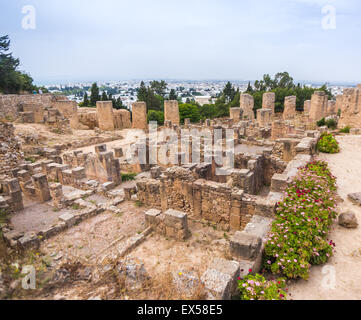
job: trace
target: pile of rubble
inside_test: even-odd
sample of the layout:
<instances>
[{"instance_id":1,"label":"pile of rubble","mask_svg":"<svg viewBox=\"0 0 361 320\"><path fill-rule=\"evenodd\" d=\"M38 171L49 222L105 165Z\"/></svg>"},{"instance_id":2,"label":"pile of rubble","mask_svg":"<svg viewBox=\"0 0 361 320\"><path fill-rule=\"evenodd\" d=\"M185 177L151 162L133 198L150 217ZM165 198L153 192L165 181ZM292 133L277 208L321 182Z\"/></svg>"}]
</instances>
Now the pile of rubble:
<instances>
[{"instance_id":1,"label":"pile of rubble","mask_svg":"<svg viewBox=\"0 0 361 320\"><path fill-rule=\"evenodd\" d=\"M15 128L14 128L13 124L5 122L0 122L0 174L9 173L12 168L15 167L21 163L23 159L23 154L20 150L20 143L14 133Z\"/></svg>"}]
</instances>

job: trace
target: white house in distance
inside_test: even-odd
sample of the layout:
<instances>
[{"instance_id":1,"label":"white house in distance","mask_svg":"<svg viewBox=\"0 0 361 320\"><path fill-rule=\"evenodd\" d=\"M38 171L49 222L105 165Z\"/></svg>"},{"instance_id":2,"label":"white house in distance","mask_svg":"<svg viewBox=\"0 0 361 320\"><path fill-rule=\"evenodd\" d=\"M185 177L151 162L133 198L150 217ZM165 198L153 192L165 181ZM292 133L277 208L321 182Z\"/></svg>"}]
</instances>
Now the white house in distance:
<instances>
[{"instance_id":1,"label":"white house in distance","mask_svg":"<svg viewBox=\"0 0 361 320\"><path fill-rule=\"evenodd\" d=\"M212 97L210 96L198 96L194 97L195 102L196 102L202 106L206 104L211 104L212 102Z\"/></svg>"}]
</instances>

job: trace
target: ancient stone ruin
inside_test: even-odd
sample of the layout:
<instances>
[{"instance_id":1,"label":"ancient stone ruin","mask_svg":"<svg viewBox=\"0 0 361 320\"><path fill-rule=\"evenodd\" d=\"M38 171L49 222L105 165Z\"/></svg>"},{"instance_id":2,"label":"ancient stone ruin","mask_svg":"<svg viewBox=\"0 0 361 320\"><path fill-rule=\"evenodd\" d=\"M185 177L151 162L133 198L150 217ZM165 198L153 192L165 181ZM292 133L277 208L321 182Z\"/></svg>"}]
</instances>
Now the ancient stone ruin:
<instances>
[{"instance_id":1,"label":"ancient stone ruin","mask_svg":"<svg viewBox=\"0 0 361 320\"><path fill-rule=\"evenodd\" d=\"M300 167L312 160L317 153L316 147L323 129L318 130L314 123L324 117L335 116L341 110L339 125L361 128L360 87L345 90L335 101L329 101L325 92L315 92L311 100L305 102L304 113L296 110L296 97L286 97L284 114L275 113L275 93L264 93L262 108L255 112L253 96L242 93L240 107L231 109L229 118L207 120L192 124L187 118L181 126L178 101L164 101L165 121L164 127L154 128L147 123L147 107L145 102L133 103L132 112L113 109L111 100L98 102L96 108L79 108L66 98L51 95L27 96L0 96L0 115L3 119L0 123L0 208L11 214L10 224L2 226L5 241L9 247L24 250L35 247L82 223L110 212L115 215L130 214L124 222L134 233L119 234L98 252L105 259L110 257L110 250L117 248L117 257L131 256L134 251L141 260L154 245L181 247L185 255L193 253L186 248L193 245L195 238L201 248L207 245L197 238L199 233L209 232L223 241L215 255L202 251L206 262L200 269L199 278L191 276L202 285L208 299L230 299L235 294L237 277L246 275L249 269L260 270L264 244L278 203ZM65 144L42 148L41 155L32 161L25 159L22 146L15 132L15 127L19 125L42 125L49 130L60 130L64 132L97 130L115 135L119 130L123 134L107 141L93 140L75 147ZM19 217L31 216L32 222L24 225ZM142 262L137 265L147 269L153 267ZM166 263L159 255L159 264ZM144 135L138 132L144 129ZM119 270L128 270L123 266Z\"/></svg>"}]
</instances>

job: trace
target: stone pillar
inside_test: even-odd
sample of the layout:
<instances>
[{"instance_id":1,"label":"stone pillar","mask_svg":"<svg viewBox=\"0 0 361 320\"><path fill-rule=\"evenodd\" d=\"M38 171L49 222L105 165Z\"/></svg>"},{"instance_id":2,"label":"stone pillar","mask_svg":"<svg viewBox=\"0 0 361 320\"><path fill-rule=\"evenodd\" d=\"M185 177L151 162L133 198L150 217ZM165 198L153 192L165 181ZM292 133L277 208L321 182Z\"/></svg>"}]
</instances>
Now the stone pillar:
<instances>
[{"instance_id":1,"label":"stone pillar","mask_svg":"<svg viewBox=\"0 0 361 320\"><path fill-rule=\"evenodd\" d=\"M286 130L285 125L283 121L273 121L272 124L272 131L271 140L276 140L280 138L283 138L286 132Z\"/></svg>"},{"instance_id":2,"label":"stone pillar","mask_svg":"<svg viewBox=\"0 0 361 320\"><path fill-rule=\"evenodd\" d=\"M243 117L248 120L253 120L255 119L254 110L253 112L254 104L254 97L248 94L242 94L240 97L240 107L243 111Z\"/></svg>"},{"instance_id":3,"label":"stone pillar","mask_svg":"<svg viewBox=\"0 0 361 320\"><path fill-rule=\"evenodd\" d=\"M48 183L46 175L42 174L37 174L33 176L32 175L33 184L35 188L36 194L41 202L46 202L50 200L51 200L50 192Z\"/></svg>"},{"instance_id":4,"label":"stone pillar","mask_svg":"<svg viewBox=\"0 0 361 320\"><path fill-rule=\"evenodd\" d=\"M52 103L52 107L60 111L66 119L69 119L70 125L70 127L74 129L78 129L79 126L78 109L77 103L75 101L61 100L57 100L59 101L55 101Z\"/></svg>"},{"instance_id":5,"label":"stone pillar","mask_svg":"<svg viewBox=\"0 0 361 320\"><path fill-rule=\"evenodd\" d=\"M270 109L258 109L257 112L257 121L260 127L264 127L269 126L272 122L272 110Z\"/></svg>"},{"instance_id":6,"label":"stone pillar","mask_svg":"<svg viewBox=\"0 0 361 320\"><path fill-rule=\"evenodd\" d=\"M296 96L287 96L289 97L285 97L284 106L283 119L285 120L289 120L294 119L294 118L296 114Z\"/></svg>"},{"instance_id":7,"label":"stone pillar","mask_svg":"<svg viewBox=\"0 0 361 320\"><path fill-rule=\"evenodd\" d=\"M336 105L336 101L332 100L330 100L328 101L327 110L327 114L328 116L332 115L336 115L337 113Z\"/></svg>"},{"instance_id":8,"label":"stone pillar","mask_svg":"<svg viewBox=\"0 0 361 320\"><path fill-rule=\"evenodd\" d=\"M339 126L350 126L354 128L361 128L361 90L359 86L356 88L344 89L343 94L341 113L341 117L340 119Z\"/></svg>"},{"instance_id":9,"label":"stone pillar","mask_svg":"<svg viewBox=\"0 0 361 320\"><path fill-rule=\"evenodd\" d=\"M8 181L8 186L9 194L11 198L11 206L14 211L19 211L23 209L24 209L22 194L20 186L18 179L15 178Z\"/></svg>"},{"instance_id":10,"label":"stone pillar","mask_svg":"<svg viewBox=\"0 0 361 320\"><path fill-rule=\"evenodd\" d=\"M271 109L273 115L275 112L275 93L271 92L268 92L263 94L262 109Z\"/></svg>"},{"instance_id":11,"label":"stone pillar","mask_svg":"<svg viewBox=\"0 0 361 320\"><path fill-rule=\"evenodd\" d=\"M187 129L189 128L190 124L190 120L191 119L188 118L184 119L184 128Z\"/></svg>"},{"instance_id":12,"label":"stone pillar","mask_svg":"<svg viewBox=\"0 0 361 320\"><path fill-rule=\"evenodd\" d=\"M343 100L343 95L337 95L336 98L336 112L338 113L339 110L342 110Z\"/></svg>"},{"instance_id":13,"label":"stone pillar","mask_svg":"<svg viewBox=\"0 0 361 320\"><path fill-rule=\"evenodd\" d=\"M60 183L54 183L50 185L50 192L54 207L59 208L57 209L62 209L64 205L65 201L63 193L62 186Z\"/></svg>"},{"instance_id":14,"label":"stone pillar","mask_svg":"<svg viewBox=\"0 0 361 320\"><path fill-rule=\"evenodd\" d=\"M232 119L234 123L237 122L239 122L241 119L241 115L242 109L240 108L230 108L230 119Z\"/></svg>"},{"instance_id":15,"label":"stone pillar","mask_svg":"<svg viewBox=\"0 0 361 320\"><path fill-rule=\"evenodd\" d=\"M241 226L242 202L243 195L245 191L241 190L236 193L232 193L231 198L231 203L230 222L230 226L231 230L240 230Z\"/></svg>"},{"instance_id":16,"label":"stone pillar","mask_svg":"<svg viewBox=\"0 0 361 320\"><path fill-rule=\"evenodd\" d=\"M145 102L137 102L132 104L132 128L135 129L143 129L143 130L147 129L148 125L147 124L147 107Z\"/></svg>"},{"instance_id":17,"label":"stone pillar","mask_svg":"<svg viewBox=\"0 0 361 320\"><path fill-rule=\"evenodd\" d=\"M304 112L305 114L309 114L311 106L311 100L306 100L304 103Z\"/></svg>"},{"instance_id":18,"label":"stone pillar","mask_svg":"<svg viewBox=\"0 0 361 320\"><path fill-rule=\"evenodd\" d=\"M172 121L170 122L174 125L179 125L180 123L180 119L179 110L178 101L174 100L165 100L164 103L164 113L165 121Z\"/></svg>"},{"instance_id":19,"label":"stone pillar","mask_svg":"<svg viewBox=\"0 0 361 320\"><path fill-rule=\"evenodd\" d=\"M115 129L113 106L112 101L99 101L96 103L97 109L97 111L98 125L101 130L108 131L114 131Z\"/></svg>"},{"instance_id":20,"label":"stone pillar","mask_svg":"<svg viewBox=\"0 0 361 320\"><path fill-rule=\"evenodd\" d=\"M124 156L123 149L120 147L116 147L115 149L114 147L114 152L115 158L122 158Z\"/></svg>"},{"instance_id":21,"label":"stone pillar","mask_svg":"<svg viewBox=\"0 0 361 320\"><path fill-rule=\"evenodd\" d=\"M322 119L326 114L327 109L328 97L325 92L321 91L317 91L312 95L311 102L311 106L310 110L309 115L310 120L314 121L318 121Z\"/></svg>"}]
</instances>

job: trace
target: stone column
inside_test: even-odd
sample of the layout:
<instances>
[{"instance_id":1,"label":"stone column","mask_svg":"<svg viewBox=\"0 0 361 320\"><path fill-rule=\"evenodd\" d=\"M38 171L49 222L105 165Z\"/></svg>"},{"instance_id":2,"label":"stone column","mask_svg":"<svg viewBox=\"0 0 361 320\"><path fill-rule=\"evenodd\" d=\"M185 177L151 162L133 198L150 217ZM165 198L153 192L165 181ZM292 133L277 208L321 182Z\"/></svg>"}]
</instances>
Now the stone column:
<instances>
[{"instance_id":1,"label":"stone column","mask_svg":"<svg viewBox=\"0 0 361 320\"><path fill-rule=\"evenodd\" d=\"M243 111L243 117L248 120L253 120L255 119L254 110L253 112L254 104L254 97L248 94L242 94L240 97L240 107Z\"/></svg>"},{"instance_id":2,"label":"stone column","mask_svg":"<svg viewBox=\"0 0 361 320\"><path fill-rule=\"evenodd\" d=\"M114 131L115 129L113 106L112 101L99 101L96 103L97 109L97 111L98 125L101 130L108 131Z\"/></svg>"},{"instance_id":3,"label":"stone column","mask_svg":"<svg viewBox=\"0 0 361 320\"><path fill-rule=\"evenodd\" d=\"M344 89L343 94L342 104L341 111L341 118L338 126L350 126L354 128L361 128L361 89L355 88Z\"/></svg>"},{"instance_id":4,"label":"stone column","mask_svg":"<svg viewBox=\"0 0 361 320\"><path fill-rule=\"evenodd\" d=\"M147 129L148 125L147 124L147 107L145 102L137 102L132 104L132 128L135 129L143 129L143 130Z\"/></svg>"},{"instance_id":5,"label":"stone column","mask_svg":"<svg viewBox=\"0 0 361 320\"><path fill-rule=\"evenodd\" d=\"M271 109L273 115L275 112L275 93L271 92L268 92L263 94L262 109Z\"/></svg>"},{"instance_id":6,"label":"stone column","mask_svg":"<svg viewBox=\"0 0 361 320\"><path fill-rule=\"evenodd\" d=\"M272 131L271 140L276 140L283 137L286 133L286 129L285 125L283 121L273 121L272 124Z\"/></svg>"},{"instance_id":7,"label":"stone column","mask_svg":"<svg viewBox=\"0 0 361 320\"><path fill-rule=\"evenodd\" d=\"M234 123L237 122L239 122L241 119L241 115L242 109L240 108L230 108L230 119L232 119Z\"/></svg>"},{"instance_id":8,"label":"stone column","mask_svg":"<svg viewBox=\"0 0 361 320\"><path fill-rule=\"evenodd\" d=\"M269 126L272 121L272 110L270 109L258 109L257 112L257 121L260 127L264 127Z\"/></svg>"},{"instance_id":9,"label":"stone column","mask_svg":"<svg viewBox=\"0 0 361 320\"><path fill-rule=\"evenodd\" d=\"M332 100L330 100L328 101L327 110L327 114L328 116L332 115L336 115L337 113L336 105L336 101Z\"/></svg>"},{"instance_id":10,"label":"stone column","mask_svg":"<svg viewBox=\"0 0 361 320\"><path fill-rule=\"evenodd\" d=\"M164 103L164 113L165 121L172 121L170 122L174 125L179 125L180 123L180 119L179 110L178 101L174 100L165 100Z\"/></svg>"},{"instance_id":11,"label":"stone column","mask_svg":"<svg viewBox=\"0 0 361 320\"><path fill-rule=\"evenodd\" d=\"M312 95L311 102L311 106L310 110L309 115L310 120L314 121L318 121L320 120L326 115L328 98L325 92L321 91L317 91Z\"/></svg>"},{"instance_id":12,"label":"stone column","mask_svg":"<svg viewBox=\"0 0 361 320\"><path fill-rule=\"evenodd\" d=\"M305 114L309 114L311 106L311 100L306 100L304 103L304 112Z\"/></svg>"},{"instance_id":13,"label":"stone column","mask_svg":"<svg viewBox=\"0 0 361 320\"><path fill-rule=\"evenodd\" d=\"M290 120L295 118L296 112L296 96L287 96L289 97L285 97L284 106L283 119L286 120Z\"/></svg>"},{"instance_id":14,"label":"stone column","mask_svg":"<svg viewBox=\"0 0 361 320\"><path fill-rule=\"evenodd\" d=\"M57 209L62 209L64 206L65 201L63 193L62 186L60 183L54 183L50 185L50 192L54 207L59 208Z\"/></svg>"},{"instance_id":15,"label":"stone column","mask_svg":"<svg viewBox=\"0 0 361 320\"><path fill-rule=\"evenodd\" d=\"M32 178L36 193L41 203L42 202L46 202L50 200L51 200L50 192L48 183L46 175L42 174L37 174L33 176L32 177Z\"/></svg>"}]
</instances>

